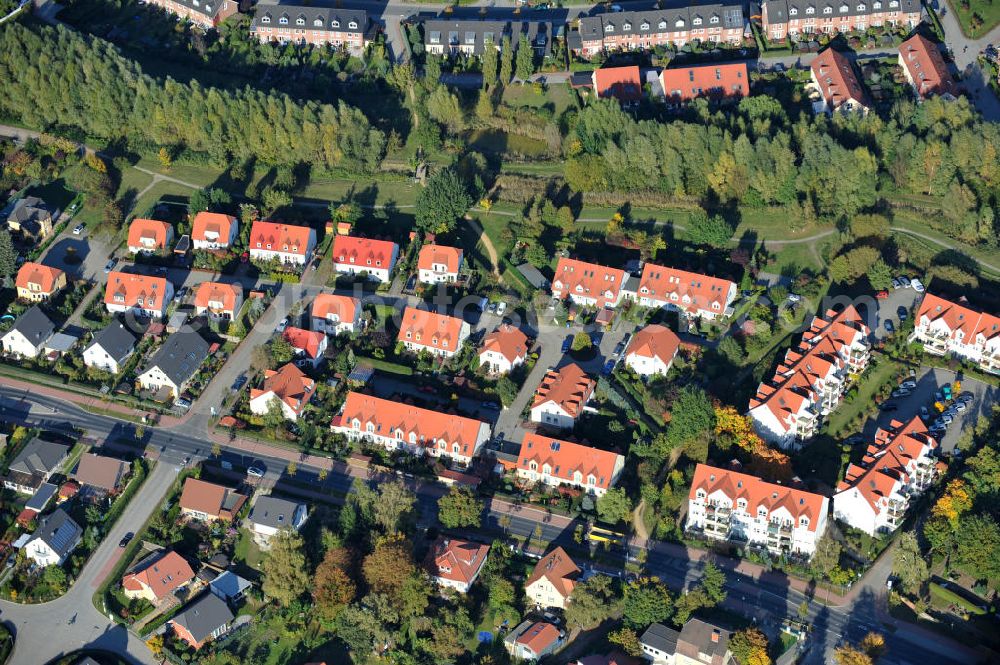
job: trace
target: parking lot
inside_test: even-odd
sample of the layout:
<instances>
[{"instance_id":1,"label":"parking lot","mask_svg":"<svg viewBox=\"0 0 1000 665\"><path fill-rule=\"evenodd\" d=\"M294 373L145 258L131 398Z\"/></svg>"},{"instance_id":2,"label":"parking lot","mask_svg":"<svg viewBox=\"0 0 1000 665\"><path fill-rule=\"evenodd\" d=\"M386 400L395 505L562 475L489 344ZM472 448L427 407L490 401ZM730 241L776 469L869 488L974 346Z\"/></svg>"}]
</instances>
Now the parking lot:
<instances>
[{"instance_id":1,"label":"parking lot","mask_svg":"<svg viewBox=\"0 0 1000 665\"><path fill-rule=\"evenodd\" d=\"M899 330L901 321L900 322L899 310L901 306L907 310L907 317L913 317L916 305L924 295L911 288L888 289L888 297L884 299L875 299L878 305L875 320L870 325L873 336L876 340L882 340L889 334L885 326L885 321L890 321L894 330Z\"/></svg>"},{"instance_id":2,"label":"parking lot","mask_svg":"<svg viewBox=\"0 0 1000 665\"><path fill-rule=\"evenodd\" d=\"M936 418L936 412L933 408L936 392L947 384L953 384L957 378L961 379L961 392L971 392L974 396L974 400L965 411L957 414L943 436L937 437L941 444L940 453L944 455L951 454L955 448L963 429L974 424L980 415L987 415L992 407L998 400L998 389L979 380L968 377L958 377L955 372L949 370L933 368L923 368L918 371L915 380L917 385L908 396L893 398L887 403L897 406L895 411L880 411L875 420L869 420L865 427L863 435L866 443L873 440L876 428L887 427L892 420L907 422L915 416L920 415L920 407L926 407L931 414L930 423Z\"/></svg>"}]
</instances>

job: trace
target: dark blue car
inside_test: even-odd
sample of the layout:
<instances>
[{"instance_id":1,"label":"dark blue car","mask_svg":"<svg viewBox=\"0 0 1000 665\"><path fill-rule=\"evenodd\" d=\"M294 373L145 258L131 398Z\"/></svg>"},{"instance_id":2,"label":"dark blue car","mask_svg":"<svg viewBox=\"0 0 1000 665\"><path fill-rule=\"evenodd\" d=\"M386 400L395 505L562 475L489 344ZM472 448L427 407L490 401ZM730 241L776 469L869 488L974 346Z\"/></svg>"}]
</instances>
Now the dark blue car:
<instances>
[{"instance_id":1,"label":"dark blue car","mask_svg":"<svg viewBox=\"0 0 1000 665\"><path fill-rule=\"evenodd\" d=\"M571 348L573 337L569 335L564 341L561 348L562 353L568 353Z\"/></svg>"},{"instance_id":2,"label":"dark blue car","mask_svg":"<svg viewBox=\"0 0 1000 665\"><path fill-rule=\"evenodd\" d=\"M603 366L601 371L602 375L606 376L610 375L613 371L616 364L616 361L610 358Z\"/></svg>"}]
</instances>

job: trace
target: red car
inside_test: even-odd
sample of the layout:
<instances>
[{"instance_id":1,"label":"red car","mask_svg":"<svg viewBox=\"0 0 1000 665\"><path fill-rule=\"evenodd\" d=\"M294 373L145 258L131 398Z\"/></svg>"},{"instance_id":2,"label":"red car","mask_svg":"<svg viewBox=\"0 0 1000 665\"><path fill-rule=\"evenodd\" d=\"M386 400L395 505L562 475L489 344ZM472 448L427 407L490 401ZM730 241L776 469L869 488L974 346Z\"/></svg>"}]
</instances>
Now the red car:
<instances>
[{"instance_id":1,"label":"red car","mask_svg":"<svg viewBox=\"0 0 1000 665\"><path fill-rule=\"evenodd\" d=\"M879 299L887 299L889 294L887 290L883 290L876 293L876 298Z\"/></svg>"}]
</instances>

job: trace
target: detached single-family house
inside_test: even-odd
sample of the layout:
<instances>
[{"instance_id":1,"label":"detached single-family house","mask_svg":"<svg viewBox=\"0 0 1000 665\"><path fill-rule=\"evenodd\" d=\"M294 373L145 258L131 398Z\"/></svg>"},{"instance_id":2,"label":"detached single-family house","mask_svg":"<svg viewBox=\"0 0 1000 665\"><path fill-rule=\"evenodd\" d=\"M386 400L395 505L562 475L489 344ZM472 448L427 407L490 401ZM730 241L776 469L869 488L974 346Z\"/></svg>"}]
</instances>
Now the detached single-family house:
<instances>
[{"instance_id":1,"label":"detached single-family house","mask_svg":"<svg viewBox=\"0 0 1000 665\"><path fill-rule=\"evenodd\" d=\"M397 260L400 248L393 242L338 234L334 239L331 253L337 274L363 275L369 280L388 283Z\"/></svg>"},{"instance_id":2,"label":"detached single-family house","mask_svg":"<svg viewBox=\"0 0 1000 665\"><path fill-rule=\"evenodd\" d=\"M54 512L39 519L37 528L24 547L25 555L41 567L52 565L61 565L80 542L83 530L62 508L57 508Z\"/></svg>"},{"instance_id":3,"label":"detached single-family house","mask_svg":"<svg viewBox=\"0 0 1000 665\"><path fill-rule=\"evenodd\" d=\"M105 294L105 304L108 311L112 313L130 312L148 318L161 319L165 316L167 307L173 298L174 290L172 283L165 278L113 271L108 276Z\"/></svg>"},{"instance_id":4,"label":"detached single-family house","mask_svg":"<svg viewBox=\"0 0 1000 665\"><path fill-rule=\"evenodd\" d=\"M226 602L212 593L206 593L188 605L168 623L176 636L197 651L211 640L216 639L228 632L231 623L235 617Z\"/></svg>"},{"instance_id":5,"label":"detached single-family house","mask_svg":"<svg viewBox=\"0 0 1000 665\"><path fill-rule=\"evenodd\" d=\"M203 211L198 213L193 220L191 238L195 250L222 250L229 249L236 241L239 231L238 221L235 217L228 215Z\"/></svg>"},{"instance_id":6,"label":"detached single-family house","mask_svg":"<svg viewBox=\"0 0 1000 665\"><path fill-rule=\"evenodd\" d=\"M234 602L238 601L244 597L245 592L253 586L252 582L238 575L231 570L226 570L209 582L209 588L210 592L225 601L230 602Z\"/></svg>"},{"instance_id":7,"label":"detached single-family house","mask_svg":"<svg viewBox=\"0 0 1000 665\"><path fill-rule=\"evenodd\" d=\"M588 402L597 384L578 364L572 363L558 369L550 369L543 378L536 391L531 407L531 421L559 428L572 429L582 413L584 405Z\"/></svg>"},{"instance_id":8,"label":"detached single-family house","mask_svg":"<svg viewBox=\"0 0 1000 665\"><path fill-rule=\"evenodd\" d=\"M186 478L180 500L181 513L194 519L205 522L212 522L220 519L230 521L237 515L246 501L247 497L229 488L195 478Z\"/></svg>"},{"instance_id":9,"label":"detached single-family house","mask_svg":"<svg viewBox=\"0 0 1000 665\"><path fill-rule=\"evenodd\" d=\"M325 353L328 343L327 336L323 333L290 326L283 331L282 338L289 343L295 354L295 362L301 366L307 365L315 367L325 360Z\"/></svg>"},{"instance_id":10,"label":"detached single-family house","mask_svg":"<svg viewBox=\"0 0 1000 665\"><path fill-rule=\"evenodd\" d=\"M353 334L359 330L362 308L360 300L356 298L333 294L322 293L317 295L312 304L310 313L312 330L324 333L328 335L337 335L342 333Z\"/></svg>"},{"instance_id":11,"label":"detached single-family house","mask_svg":"<svg viewBox=\"0 0 1000 665\"><path fill-rule=\"evenodd\" d=\"M37 197L29 196L18 200L4 209L7 227L10 231L18 234L26 241L40 242L52 234L54 225L54 211L43 201Z\"/></svg>"},{"instance_id":12,"label":"detached single-family house","mask_svg":"<svg viewBox=\"0 0 1000 665\"><path fill-rule=\"evenodd\" d=\"M128 246L129 252L136 254L140 253L147 254L166 252L173 242L174 234L173 226L169 223L157 220L137 218L130 223L128 235Z\"/></svg>"},{"instance_id":13,"label":"detached single-family house","mask_svg":"<svg viewBox=\"0 0 1000 665\"><path fill-rule=\"evenodd\" d=\"M16 278L17 299L33 303L47 300L67 286L67 278L64 271L35 262L26 262L19 269Z\"/></svg>"},{"instance_id":14,"label":"detached single-family house","mask_svg":"<svg viewBox=\"0 0 1000 665\"><path fill-rule=\"evenodd\" d=\"M316 233L313 228L261 221L255 221L251 228L249 244L250 259L262 261L276 261L283 264L304 265L311 260L316 244Z\"/></svg>"},{"instance_id":15,"label":"detached single-family house","mask_svg":"<svg viewBox=\"0 0 1000 665\"><path fill-rule=\"evenodd\" d=\"M130 570L122 579L123 593L128 598L142 598L154 604L159 603L178 590L190 584L195 578L195 574L188 561L176 552L162 550L153 553L143 559Z\"/></svg>"},{"instance_id":16,"label":"detached single-family house","mask_svg":"<svg viewBox=\"0 0 1000 665\"><path fill-rule=\"evenodd\" d=\"M235 319L243 303L243 289L241 285L216 282L203 282L198 287L195 293L195 306L197 315L206 315L210 318L216 320L231 321Z\"/></svg>"},{"instance_id":17,"label":"detached single-family house","mask_svg":"<svg viewBox=\"0 0 1000 665\"><path fill-rule=\"evenodd\" d=\"M418 257L418 281L422 283L452 283L457 281L463 260L463 249L433 244L425 244L420 250Z\"/></svg>"},{"instance_id":18,"label":"detached single-family house","mask_svg":"<svg viewBox=\"0 0 1000 665\"><path fill-rule=\"evenodd\" d=\"M645 377L666 375L680 348L680 340L674 332L664 325L653 324L647 326L636 332L625 352L624 363L640 376Z\"/></svg>"},{"instance_id":19,"label":"detached single-family house","mask_svg":"<svg viewBox=\"0 0 1000 665\"><path fill-rule=\"evenodd\" d=\"M287 420L295 421L302 413L305 407L311 401L316 389L316 384L291 362L276 370L265 370L263 383L260 389L250 389L250 406L251 412L257 415L266 415L270 409L272 401L277 400Z\"/></svg>"},{"instance_id":20,"label":"detached single-family house","mask_svg":"<svg viewBox=\"0 0 1000 665\"><path fill-rule=\"evenodd\" d=\"M539 560L524 586L526 597L540 608L552 607L565 609L569 597L579 580L582 572L561 546L557 547Z\"/></svg>"},{"instance_id":21,"label":"detached single-family house","mask_svg":"<svg viewBox=\"0 0 1000 665\"><path fill-rule=\"evenodd\" d=\"M35 358L43 352L46 343L55 334L55 325L36 304L19 317L12 328L0 340L4 353L9 356L29 358Z\"/></svg>"},{"instance_id":22,"label":"detached single-family house","mask_svg":"<svg viewBox=\"0 0 1000 665\"><path fill-rule=\"evenodd\" d=\"M456 354L470 334L471 326L462 319L408 306L404 311L397 339L409 351L416 353L426 350L433 355L447 358Z\"/></svg>"},{"instance_id":23,"label":"detached single-family house","mask_svg":"<svg viewBox=\"0 0 1000 665\"><path fill-rule=\"evenodd\" d=\"M130 473L131 467L129 462L115 458L103 456L92 453L85 453L81 457L75 470L70 477L81 485L81 491L96 496L103 496L116 493L119 489L122 482Z\"/></svg>"},{"instance_id":24,"label":"detached single-family house","mask_svg":"<svg viewBox=\"0 0 1000 665\"><path fill-rule=\"evenodd\" d=\"M553 296L560 299L567 299L576 304L585 307L612 308L618 305L624 295L624 288L628 275L624 270L606 267L600 265L563 257L558 262L550 288Z\"/></svg>"},{"instance_id":25,"label":"detached single-family house","mask_svg":"<svg viewBox=\"0 0 1000 665\"><path fill-rule=\"evenodd\" d=\"M959 90L950 72L939 47L918 32L898 46L898 62L918 98L924 100L935 94L947 99L954 99Z\"/></svg>"},{"instance_id":26,"label":"detached single-family house","mask_svg":"<svg viewBox=\"0 0 1000 665\"><path fill-rule=\"evenodd\" d=\"M527 335L517 328L509 324L503 324L483 339L479 354L479 364L493 374L506 374L510 372L516 367L524 363L527 357L528 345Z\"/></svg>"},{"instance_id":27,"label":"detached single-family house","mask_svg":"<svg viewBox=\"0 0 1000 665\"><path fill-rule=\"evenodd\" d=\"M558 650L564 641L565 635L558 627L550 622L526 620L517 626L504 640L504 646L508 653L515 658L521 660L535 661Z\"/></svg>"},{"instance_id":28,"label":"detached single-family house","mask_svg":"<svg viewBox=\"0 0 1000 665\"><path fill-rule=\"evenodd\" d=\"M91 343L84 351L82 355L84 363L87 367L94 368L117 374L121 371L123 364L134 352L138 338L136 333L127 325L117 318L95 335Z\"/></svg>"},{"instance_id":29,"label":"detached single-family house","mask_svg":"<svg viewBox=\"0 0 1000 665\"><path fill-rule=\"evenodd\" d=\"M439 536L428 552L426 563L433 581L443 588L452 589L460 593L467 593L483 568L490 549L488 545Z\"/></svg>"},{"instance_id":30,"label":"detached single-family house","mask_svg":"<svg viewBox=\"0 0 1000 665\"><path fill-rule=\"evenodd\" d=\"M304 504L273 496L259 496L254 503L246 523L252 534L255 542L263 549L269 548L271 539L282 529L288 529L299 531L308 518L308 507Z\"/></svg>"},{"instance_id":31,"label":"detached single-family house","mask_svg":"<svg viewBox=\"0 0 1000 665\"><path fill-rule=\"evenodd\" d=\"M10 463L7 475L4 479L4 487L23 494L33 494L58 468L69 452L69 446L35 438L28 442Z\"/></svg>"},{"instance_id":32,"label":"detached single-family house","mask_svg":"<svg viewBox=\"0 0 1000 665\"><path fill-rule=\"evenodd\" d=\"M643 86L639 66L632 65L619 67L604 67L594 70L592 74L592 84L598 98L613 98L624 104L636 104L643 98Z\"/></svg>"},{"instance_id":33,"label":"detached single-family house","mask_svg":"<svg viewBox=\"0 0 1000 665\"><path fill-rule=\"evenodd\" d=\"M846 55L832 48L828 48L815 57L811 64L811 82L806 86L818 94L819 100L813 104L815 113L856 112L865 115L872 107L872 103L866 92L860 79L857 75L853 65Z\"/></svg>"},{"instance_id":34,"label":"detached single-family house","mask_svg":"<svg viewBox=\"0 0 1000 665\"><path fill-rule=\"evenodd\" d=\"M200 334L192 330L183 330L168 337L166 341L154 355L145 370L140 373L137 380L142 389L154 393L162 401L177 399L185 389L209 354L209 345Z\"/></svg>"}]
</instances>

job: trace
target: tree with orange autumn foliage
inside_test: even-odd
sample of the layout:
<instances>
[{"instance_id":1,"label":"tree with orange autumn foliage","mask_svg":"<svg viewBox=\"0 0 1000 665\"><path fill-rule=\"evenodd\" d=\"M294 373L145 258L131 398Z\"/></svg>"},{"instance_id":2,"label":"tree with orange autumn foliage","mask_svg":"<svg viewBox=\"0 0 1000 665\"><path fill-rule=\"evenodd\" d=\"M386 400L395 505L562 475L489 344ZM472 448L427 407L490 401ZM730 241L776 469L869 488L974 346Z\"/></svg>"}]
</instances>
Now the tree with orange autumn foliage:
<instances>
[{"instance_id":1,"label":"tree with orange autumn foliage","mask_svg":"<svg viewBox=\"0 0 1000 665\"><path fill-rule=\"evenodd\" d=\"M949 483L944 493L932 507L932 516L946 519L953 527L957 526L958 520L961 515L972 507L972 497L963 480L955 479Z\"/></svg>"},{"instance_id":2,"label":"tree with orange autumn foliage","mask_svg":"<svg viewBox=\"0 0 1000 665\"><path fill-rule=\"evenodd\" d=\"M757 475L773 479L789 480L792 475L790 459L787 455L771 447L754 431L750 418L739 413L733 406L715 406L716 422L715 435L727 434L733 436L737 445L751 454L752 458L747 470Z\"/></svg>"}]
</instances>

